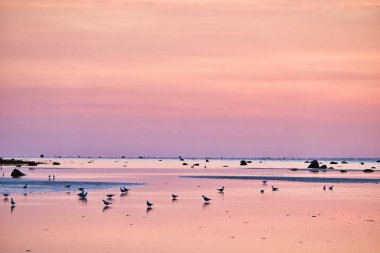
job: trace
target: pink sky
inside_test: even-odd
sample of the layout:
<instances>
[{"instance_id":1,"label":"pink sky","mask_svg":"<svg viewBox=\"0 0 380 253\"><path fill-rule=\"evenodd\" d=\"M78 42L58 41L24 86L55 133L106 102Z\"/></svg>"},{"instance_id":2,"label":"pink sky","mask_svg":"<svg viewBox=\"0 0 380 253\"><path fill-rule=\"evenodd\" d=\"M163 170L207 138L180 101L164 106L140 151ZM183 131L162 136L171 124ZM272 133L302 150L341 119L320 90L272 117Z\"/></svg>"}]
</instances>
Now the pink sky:
<instances>
[{"instance_id":1,"label":"pink sky","mask_svg":"<svg viewBox=\"0 0 380 253\"><path fill-rule=\"evenodd\" d=\"M0 156L68 155L97 156L139 155L166 156L283 156L380 157L380 1L329 0L319 1L291 0L247 1L208 0L116 1L74 1L2 0L0 4Z\"/></svg>"}]
</instances>

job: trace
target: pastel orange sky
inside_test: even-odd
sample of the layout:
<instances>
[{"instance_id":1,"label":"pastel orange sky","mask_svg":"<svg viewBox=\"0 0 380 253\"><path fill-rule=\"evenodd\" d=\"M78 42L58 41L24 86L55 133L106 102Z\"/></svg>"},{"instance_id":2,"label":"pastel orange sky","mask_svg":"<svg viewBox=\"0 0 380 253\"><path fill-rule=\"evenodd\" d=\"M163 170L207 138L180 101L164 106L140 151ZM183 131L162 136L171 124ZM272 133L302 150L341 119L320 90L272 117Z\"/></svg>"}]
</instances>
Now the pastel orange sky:
<instances>
[{"instance_id":1,"label":"pastel orange sky","mask_svg":"<svg viewBox=\"0 0 380 253\"><path fill-rule=\"evenodd\" d=\"M160 156L199 156L256 157L267 156L380 157L380 1L338 0L308 1L304 0L234 1L221 0L93 1L80 1L0 0L0 156L72 155L133 156L143 155Z\"/></svg>"}]
</instances>

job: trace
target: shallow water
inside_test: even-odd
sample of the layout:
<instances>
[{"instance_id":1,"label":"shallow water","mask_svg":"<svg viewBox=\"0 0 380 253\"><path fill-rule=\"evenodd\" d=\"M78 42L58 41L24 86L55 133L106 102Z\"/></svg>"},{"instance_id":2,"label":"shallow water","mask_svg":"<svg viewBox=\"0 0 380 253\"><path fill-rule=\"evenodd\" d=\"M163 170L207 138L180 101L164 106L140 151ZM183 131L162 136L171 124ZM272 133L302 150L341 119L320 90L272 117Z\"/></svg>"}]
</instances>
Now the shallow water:
<instances>
[{"instance_id":1,"label":"shallow water","mask_svg":"<svg viewBox=\"0 0 380 253\"><path fill-rule=\"evenodd\" d=\"M207 164L204 159L184 159L189 165L184 167L178 159L161 160L155 159L91 159L66 159L57 159L62 164L56 167L51 164L41 165L36 168L22 167L27 176L20 179L12 179L8 176L14 167L3 167L4 179L0 180L0 191L12 188L11 196L0 202L0 252L53 252L199 252L380 252L380 245L377 239L380 233L380 185L373 183L380 179L379 173L363 173L361 166L379 166L379 163L366 161L364 165L360 165L360 161L351 161L347 164L342 164L343 168L355 170L344 173L334 170L312 174L307 170L289 171L292 167L307 168L303 160L282 161L277 160L261 162L254 159L246 168L239 165L239 159L221 160L211 160ZM88 200L80 200L73 189L67 193L65 187L67 183L76 188L85 186L89 192ZM104 208L102 201L107 193L114 193L111 208ZM139 183L143 185L130 185L131 190L126 194L120 194L118 186ZM20 189L25 182L38 184L35 189ZM321 190L324 184L335 184L334 190ZM55 174L57 182L48 182L48 175ZM153 209L147 210L146 199L154 203ZM205 195L212 199L206 206L201 195ZM10 208L10 197L16 200L16 208ZM218 193L216 189L225 185L225 194ZM171 201L171 193L179 195L178 201ZM278 192L271 192L271 185L281 188ZM262 178L270 179L266 185L261 183ZM193 163L201 164L191 169ZM196 178L192 176L204 176L209 178ZM251 176L254 180L245 180Z\"/></svg>"}]
</instances>

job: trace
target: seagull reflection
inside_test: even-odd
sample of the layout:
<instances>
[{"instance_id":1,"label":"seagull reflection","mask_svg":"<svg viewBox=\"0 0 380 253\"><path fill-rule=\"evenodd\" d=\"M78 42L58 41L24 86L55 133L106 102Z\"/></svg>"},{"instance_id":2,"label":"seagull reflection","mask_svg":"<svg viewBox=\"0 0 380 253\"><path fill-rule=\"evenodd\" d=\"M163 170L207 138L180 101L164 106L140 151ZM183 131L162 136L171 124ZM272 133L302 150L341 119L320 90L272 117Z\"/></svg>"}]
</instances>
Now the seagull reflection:
<instances>
[{"instance_id":1,"label":"seagull reflection","mask_svg":"<svg viewBox=\"0 0 380 253\"><path fill-rule=\"evenodd\" d=\"M151 207L147 207L146 211L147 213L147 214L153 210L153 208Z\"/></svg>"},{"instance_id":2,"label":"seagull reflection","mask_svg":"<svg viewBox=\"0 0 380 253\"><path fill-rule=\"evenodd\" d=\"M110 206L104 206L102 210L104 212L111 208Z\"/></svg>"},{"instance_id":3,"label":"seagull reflection","mask_svg":"<svg viewBox=\"0 0 380 253\"><path fill-rule=\"evenodd\" d=\"M87 205L87 198L80 198L77 200L83 204L83 205Z\"/></svg>"},{"instance_id":4,"label":"seagull reflection","mask_svg":"<svg viewBox=\"0 0 380 253\"><path fill-rule=\"evenodd\" d=\"M203 209L207 208L210 204L209 202L204 202L202 206L202 210Z\"/></svg>"},{"instance_id":5,"label":"seagull reflection","mask_svg":"<svg viewBox=\"0 0 380 253\"><path fill-rule=\"evenodd\" d=\"M11 212L12 214L15 208L15 206L11 206L10 208L11 210Z\"/></svg>"}]
</instances>

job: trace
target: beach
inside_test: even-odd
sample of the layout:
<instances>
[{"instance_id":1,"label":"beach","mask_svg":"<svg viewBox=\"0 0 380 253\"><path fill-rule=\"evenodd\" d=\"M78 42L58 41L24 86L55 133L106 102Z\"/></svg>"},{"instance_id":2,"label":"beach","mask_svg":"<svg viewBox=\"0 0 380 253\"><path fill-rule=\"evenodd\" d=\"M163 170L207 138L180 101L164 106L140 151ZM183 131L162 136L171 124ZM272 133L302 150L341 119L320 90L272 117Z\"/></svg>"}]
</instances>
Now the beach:
<instances>
[{"instance_id":1,"label":"beach","mask_svg":"<svg viewBox=\"0 0 380 253\"><path fill-rule=\"evenodd\" d=\"M380 252L380 244L377 239L380 232L379 220L380 214L380 177L377 171L368 174L362 172L363 166L378 167L378 163L371 160L362 165L356 160L344 164L338 163L349 172L332 171L312 173L307 170L290 171L289 168L308 168L302 160L254 160L247 166L240 166L238 159L212 159L206 163L204 159L183 159L189 164L185 167L179 159L131 159L112 158L107 159L71 158L51 159L61 164L54 167L46 157L47 164L39 165L31 170L27 167L18 168L28 175L19 179L10 179L9 173L15 167L7 166L1 170L6 174L0 181L0 191L12 193L0 203L0 229L1 252L120 252L124 251L141 252ZM329 183L335 178L346 179L371 179L376 181L370 183L350 182ZM89 188L87 200L82 200L77 196L79 184ZM114 194L109 208L104 208L102 201L110 193ZM123 185L130 189L127 194L121 194L119 188ZM310 180L289 181L288 177L310 178ZM322 190L323 185L335 185L333 190ZM212 199L208 204L204 204L202 194ZM326 182L314 182L313 178L327 178ZM146 200L154 203L153 208L147 209ZM10 196L16 201L15 207L11 209ZM48 174L56 177L55 181L48 181ZM225 186L224 193L219 193L216 189ZM28 182L28 189L21 189L24 182ZM172 200L171 194L179 195L178 200ZM260 179L266 177L269 181L264 185ZM271 191L271 185L278 187L278 191ZM68 183L72 184L68 190L64 186ZM231 176L241 176L232 180ZM200 165L191 168L196 162ZM198 178L192 176L205 176Z\"/></svg>"}]
</instances>

